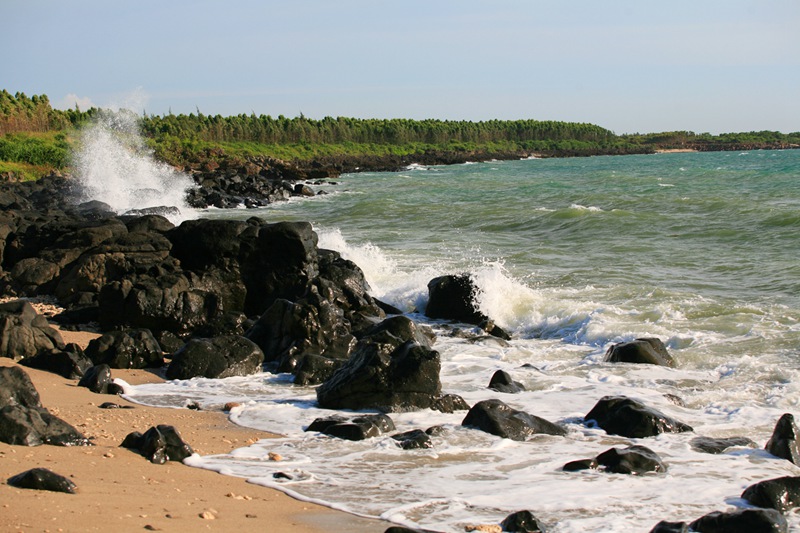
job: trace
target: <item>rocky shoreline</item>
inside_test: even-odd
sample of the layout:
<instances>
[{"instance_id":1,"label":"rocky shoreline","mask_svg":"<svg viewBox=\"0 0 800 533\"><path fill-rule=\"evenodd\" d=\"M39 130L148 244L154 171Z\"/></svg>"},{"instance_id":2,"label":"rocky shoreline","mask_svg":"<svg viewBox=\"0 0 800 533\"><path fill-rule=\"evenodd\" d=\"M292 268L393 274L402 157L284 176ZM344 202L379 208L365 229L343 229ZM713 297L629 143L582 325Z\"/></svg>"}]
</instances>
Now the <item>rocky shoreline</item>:
<instances>
[{"instance_id":1,"label":"rocky shoreline","mask_svg":"<svg viewBox=\"0 0 800 533\"><path fill-rule=\"evenodd\" d=\"M316 235L308 222L271 222L254 217L245 221L197 219L175 226L156 209L118 215L99 202L74 203L82 194L73 180L53 174L35 183L1 184L0 193L0 295L14 298L54 296L64 311L50 319L65 329L95 322L101 335L84 348L66 343L58 332L23 299L0 304L0 355L26 366L53 372L99 394L116 394L122 391L110 376L115 369L165 369L168 379L213 378L252 374L264 368L293 374L296 384L317 384L317 402L323 408L379 411L377 415L318 419L307 429L353 440L394 432L391 412L430 409L446 412L465 411L463 425L514 440L525 440L536 434L565 435L563 427L490 399L470 407L462 398L443 391L439 378L440 362L432 331L372 296L360 268L333 251L319 248ZM189 194L198 207L255 206L297 195L311 195L300 180L325 179L335 174L321 163L314 172L290 168L274 161L252 161L242 164L203 162L199 168L189 168L199 188ZM3 374L9 380L2 389L12 392L2 402L2 441L14 445L90 445L83 433L61 422L37 404L24 377L18 371ZM784 511L800 506L798 478L780 478L765 489L749 487L743 497L763 509L710 514L690 524L659 523L652 531L744 531L747 524L765 524L769 531L785 531ZM585 417L610 434L644 439L666 432L688 432L693 428L625 396L602 398ZM475 308L470 276L454 275L430 280L427 316L479 326L483 332L505 339L510 336ZM633 446L566 463L564 470L594 469L629 474L666 471L662 460L646 446ZM181 458L189 451L169 430L158 426L147 441L142 434L124 441L156 463ZM659 339L641 339L610 349L606 361L669 365L674 363ZM800 464L798 429L789 413L779 420L767 452ZM434 426L392 436L405 449L428 446ZM508 376L496 376L489 388L512 393L520 389ZM697 446L715 451L746 442L705 439ZM513 514L500 527L507 531L539 531L519 528ZM522 521L537 524L532 514Z\"/></svg>"}]
</instances>

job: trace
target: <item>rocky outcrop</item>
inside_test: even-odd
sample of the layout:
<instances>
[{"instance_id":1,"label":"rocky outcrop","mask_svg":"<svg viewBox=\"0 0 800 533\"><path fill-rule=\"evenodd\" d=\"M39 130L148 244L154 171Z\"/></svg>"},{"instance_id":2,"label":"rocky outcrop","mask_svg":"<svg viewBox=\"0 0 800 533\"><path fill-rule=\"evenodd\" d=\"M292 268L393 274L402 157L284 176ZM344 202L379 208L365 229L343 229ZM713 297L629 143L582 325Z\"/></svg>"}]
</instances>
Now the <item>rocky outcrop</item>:
<instances>
[{"instance_id":1,"label":"rocky outcrop","mask_svg":"<svg viewBox=\"0 0 800 533\"><path fill-rule=\"evenodd\" d=\"M524 441L538 434L543 434L561 436L566 435L566 430L558 425L531 414L514 409L498 399L490 399L478 403L471 408L463 420L462 425L475 428L501 437L519 441Z\"/></svg>"},{"instance_id":2,"label":"rocky outcrop","mask_svg":"<svg viewBox=\"0 0 800 533\"><path fill-rule=\"evenodd\" d=\"M640 338L633 341L623 343L615 344L608 349L604 358L604 362L649 364L672 367L675 367L675 362L662 341L656 338Z\"/></svg>"},{"instance_id":3,"label":"rocky outcrop","mask_svg":"<svg viewBox=\"0 0 800 533\"><path fill-rule=\"evenodd\" d=\"M430 318L452 320L477 325L488 319L478 308L475 303L477 288L469 275L447 275L432 279L428 284L429 299L424 314Z\"/></svg>"},{"instance_id":4,"label":"rocky outcrop","mask_svg":"<svg viewBox=\"0 0 800 533\"><path fill-rule=\"evenodd\" d=\"M680 432L693 431L690 426L667 416L659 411L647 406L636 400L622 396L606 396L601 399L584 418L588 422L593 421L608 433L633 438L641 438L654 436L666 432Z\"/></svg>"}]
</instances>

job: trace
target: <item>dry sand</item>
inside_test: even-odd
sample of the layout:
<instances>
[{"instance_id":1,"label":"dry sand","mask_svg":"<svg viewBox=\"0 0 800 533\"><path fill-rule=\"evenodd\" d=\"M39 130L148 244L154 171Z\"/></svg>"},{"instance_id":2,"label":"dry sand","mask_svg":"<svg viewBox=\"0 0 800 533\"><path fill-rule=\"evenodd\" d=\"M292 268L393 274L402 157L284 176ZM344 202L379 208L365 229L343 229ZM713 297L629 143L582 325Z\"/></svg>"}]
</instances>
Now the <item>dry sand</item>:
<instances>
[{"instance_id":1,"label":"dry sand","mask_svg":"<svg viewBox=\"0 0 800 533\"><path fill-rule=\"evenodd\" d=\"M204 455L227 452L271 435L231 424L224 413L148 407L130 403L119 397L95 394L58 375L21 366L27 372L39 392L44 407L77 428L96 445L88 447L14 446L0 443L0 480L4 481L14 475L35 467L44 467L69 478L76 484L78 492L74 495L18 488L0 482L0 532L105 532L164 531L275 532L288 531L304 533L339 532L368 533L383 532L390 524L376 520L364 519L294 499L278 491L250 484L244 480L172 462L157 466L133 451L118 446L131 431L144 432L152 426L165 424L174 426L197 453ZM134 385L161 379L148 370L113 370L112 375ZM62 332L65 341L85 345L94 334ZM133 405L133 409L99 409L98 405L109 401L122 405ZM0 358L0 365L11 366L17 364L6 358Z\"/></svg>"}]
</instances>

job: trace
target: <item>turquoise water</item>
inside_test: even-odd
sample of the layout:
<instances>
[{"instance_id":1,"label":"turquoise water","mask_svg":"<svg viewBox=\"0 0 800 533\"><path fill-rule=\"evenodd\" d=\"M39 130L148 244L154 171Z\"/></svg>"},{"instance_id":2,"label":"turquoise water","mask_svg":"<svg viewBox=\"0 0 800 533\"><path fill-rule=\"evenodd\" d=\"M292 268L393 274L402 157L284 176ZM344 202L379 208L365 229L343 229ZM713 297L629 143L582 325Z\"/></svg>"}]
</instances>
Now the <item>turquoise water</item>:
<instances>
[{"instance_id":1,"label":"turquoise water","mask_svg":"<svg viewBox=\"0 0 800 533\"><path fill-rule=\"evenodd\" d=\"M180 405L189 398L211 409L231 400L245 404L231 417L238 423L286 435L220 456L197 458L191 464L239 476L348 511L443 531L464 531L464 524L495 523L512 511L529 508L553 531L647 531L660 520L692 520L708 512L744 506L738 495L751 483L783 475L800 475L800 468L766 454L762 449L782 412L800 412L800 150L523 160L440 167L412 167L399 172L344 175L335 184L317 187L329 194L253 210L207 211L206 216L312 221L323 247L336 249L362 267L375 295L431 325L439 335L435 348L441 353L443 390L463 395L470 404L498 395L512 406L565 425L569 436L515 443L459 426L464 414L409 413L392 415L400 431L443 423L449 430L427 451L398 451L388 438L352 444L302 432L302 426L325 413L314 406L314 389L290 386L288 377L265 374L222 381L202 380L129 388L132 399L158 405ZM453 336L447 326L424 318L427 282L439 274L469 271L478 283L480 308L514 335L509 344ZM612 437L579 422L602 395L625 393L693 426L696 432L639 439ZM562 464L626 444L643 444L658 452L670 467L666 475L632 477L591 472L563 473ZM642 336L659 336L679 363L676 369L601 362L610 344ZM698 435L717 437L746 435L758 443L757 449L741 448L716 456L695 452L688 442ZM528 390L519 395L502 395L485 389L493 372L506 370ZM295 472L295 482L277 482L271 476L277 470ZM277 466L264 460L268 451L278 451L286 460ZM685 405L676 405L664 395L680 396ZM790 515L792 527L800 527L800 516Z\"/></svg>"}]
</instances>

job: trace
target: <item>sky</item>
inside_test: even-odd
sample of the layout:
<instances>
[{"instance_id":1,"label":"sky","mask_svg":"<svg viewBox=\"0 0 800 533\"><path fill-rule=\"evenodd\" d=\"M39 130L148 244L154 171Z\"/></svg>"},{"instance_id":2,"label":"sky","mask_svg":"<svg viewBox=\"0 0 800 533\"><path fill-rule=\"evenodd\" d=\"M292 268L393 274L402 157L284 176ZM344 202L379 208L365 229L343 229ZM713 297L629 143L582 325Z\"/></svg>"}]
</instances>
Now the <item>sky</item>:
<instances>
[{"instance_id":1,"label":"sky","mask_svg":"<svg viewBox=\"0 0 800 533\"><path fill-rule=\"evenodd\" d=\"M673 0L667 3L644 0L392 0L0 0L0 90L47 95L55 108L126 107L146 114L250 114L280 116L437 119L448 120L534 119L594 123L620 134L682 130L715 133L768 130L800 132L800 0Z\"/></svg>"}]
</instances>

